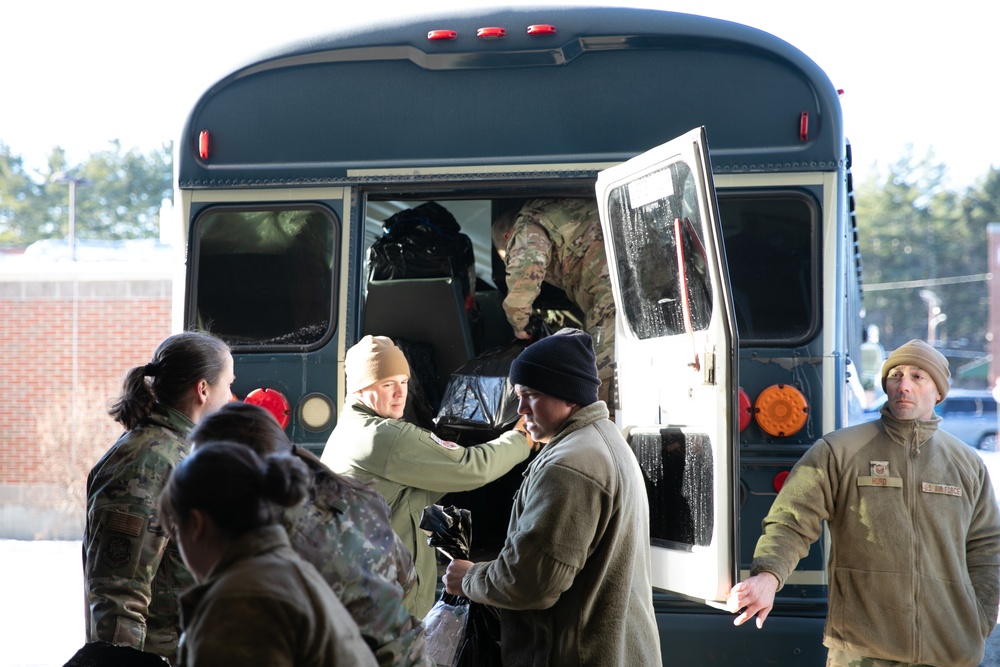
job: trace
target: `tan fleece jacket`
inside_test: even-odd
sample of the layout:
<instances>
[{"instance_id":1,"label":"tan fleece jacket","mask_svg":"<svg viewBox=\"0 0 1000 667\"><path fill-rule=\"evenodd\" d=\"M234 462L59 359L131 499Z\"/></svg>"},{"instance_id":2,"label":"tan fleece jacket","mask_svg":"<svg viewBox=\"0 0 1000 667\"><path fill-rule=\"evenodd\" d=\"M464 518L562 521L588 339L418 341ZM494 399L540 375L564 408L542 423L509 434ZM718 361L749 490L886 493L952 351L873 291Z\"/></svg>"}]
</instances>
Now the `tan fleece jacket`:
<instances>
[{"instance_id":1,"label":"tan fleece jacket","mask_svg":"<svg viewBox=\"0 0 1000 667\"><path fill-rule=\"evenodd\" d=\"M829 559L829 605L824 645L875 658L948 667L975 667L982 659L985 639L996 623L1000 589L1000 513L985 465L971 448L938 428L939 417L926 421L898 421L884 408L881 420L842 429L821 438L797 463L764 521L764 531L757 544L751 573L772 572L782 585L812 542L820 536L824 519L828 522L832 541Z\"/></svg>"}]
</instances>

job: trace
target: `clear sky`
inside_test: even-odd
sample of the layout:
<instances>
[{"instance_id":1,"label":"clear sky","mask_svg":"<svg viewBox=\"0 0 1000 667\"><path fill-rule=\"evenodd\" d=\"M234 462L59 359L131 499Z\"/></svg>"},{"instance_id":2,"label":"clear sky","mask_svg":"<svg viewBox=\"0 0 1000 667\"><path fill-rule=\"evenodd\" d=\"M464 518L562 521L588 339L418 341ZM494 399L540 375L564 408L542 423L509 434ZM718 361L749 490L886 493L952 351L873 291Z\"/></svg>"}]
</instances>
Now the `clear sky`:
<instances>
[{"instance_id":1,"label":"clear sky","mask_svg":"<svg viewBox=\"0 0 1000 667\"><path fill-rule=\"evenodd\" d=\"M178 136L188 110L207 86L263 49L331 28L353 15L393 18L415 7L456 7L483 0L363 0L285 0L266 4L252 0L174 0L158 4L118 0L9 2L0 25L0 138L34 170L44 169L46 156L56 144L66 149L71 163L81 161L117 137L125 147L148 150ZM847 135L853 144L857 177L865 178L874 163L883 166L895 161L911 143L918 158L933 149L935 159L947 165L953 187L968 185L1000 163L1000 87L997 83L996 29L1000 22L1000 4L991 0L954 0L932 3L922 0L636 0L635 4L719 17L763 29L793 44L817 62L844 93L843 104ZM509 0L493 4L540 4Z\"/></svg>"}]
</instances>

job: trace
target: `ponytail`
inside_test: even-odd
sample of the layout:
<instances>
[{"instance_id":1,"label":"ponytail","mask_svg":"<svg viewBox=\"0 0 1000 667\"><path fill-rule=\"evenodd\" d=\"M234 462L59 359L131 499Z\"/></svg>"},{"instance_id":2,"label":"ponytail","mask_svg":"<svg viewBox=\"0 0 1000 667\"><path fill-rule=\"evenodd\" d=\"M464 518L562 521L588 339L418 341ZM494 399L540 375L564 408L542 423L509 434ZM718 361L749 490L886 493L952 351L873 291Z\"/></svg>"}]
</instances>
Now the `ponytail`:
<instances>
[{"instance_id":1,"label":"ponytail","mask_svg":"<svg viewBox=\"0 0 1000 667\"><path fill-rule=\"evenodd\" d=\"M203 379L211 383L218 381L224 369L229 352L228 346L220 339L208 333L191 331L170 336L159 345L149 363L134 367L126 373L121 394L111 403L108 413L128 430L136 428L148 419L156 403L161 403L173 408L178 408L190 389Z\"/></svg>"}]
</instances>

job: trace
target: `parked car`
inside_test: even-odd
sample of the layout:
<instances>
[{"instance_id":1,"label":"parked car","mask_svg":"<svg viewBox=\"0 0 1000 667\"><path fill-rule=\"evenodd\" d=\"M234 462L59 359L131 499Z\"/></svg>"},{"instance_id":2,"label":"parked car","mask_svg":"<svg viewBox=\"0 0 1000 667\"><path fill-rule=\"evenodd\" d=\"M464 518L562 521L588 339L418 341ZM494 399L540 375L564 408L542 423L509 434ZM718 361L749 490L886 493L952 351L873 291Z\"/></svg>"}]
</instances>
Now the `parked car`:
<instances>
[{"instance_id":1,"label":"parked car","mask_svg":"<svg viewBox=\"0 0 1000 667\"><path fill-rule=\"evenodd\" d=\"M996 440L998 428L997 404L990 391L983 390L951 389L943 402L936 406L935 410L942 420L938 427L957 437L967 444L981 450L996 451ZM883 396L864 409L860 421L870 421L880 418L880 410L887 399Z\"/></svg>"},{"instance_id":2,"label":"parked car","mask_svg":"<svg viewBox=\"0 0 1000 667\"><path fill-rule=\"evenodd\" d=\"M998 426L997 403L989 390L971 390L951 389L944 401L936 406L936 411L942 418L939 427L970 445L981 450L996 451L996 441Z\"/></svg>"}]
</instances>

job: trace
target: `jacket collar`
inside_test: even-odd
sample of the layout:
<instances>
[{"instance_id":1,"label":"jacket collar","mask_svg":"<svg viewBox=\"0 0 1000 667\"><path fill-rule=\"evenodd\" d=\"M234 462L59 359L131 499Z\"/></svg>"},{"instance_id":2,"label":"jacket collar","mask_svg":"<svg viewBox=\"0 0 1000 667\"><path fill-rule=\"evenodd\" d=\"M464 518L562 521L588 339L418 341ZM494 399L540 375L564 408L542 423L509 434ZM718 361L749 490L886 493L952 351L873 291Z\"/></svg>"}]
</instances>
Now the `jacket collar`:
<instances>
[{"instance_id":1,"label":"jacket collar","mask_svg":"<svg viewBox=\"0 0 1000 667\"><path fill-rule=\"evenodd\" d=\"M186 439L194 427L194 422L183 413L171 407L160 403L155 403L147 422L161 426L176 432Z\"/></svg>"},{"instance_id":2,"label":"jacket collar","mask_svg":"<svg viewBox=\"0 0 1000 667\"><path fill-rule=\"evenodd\" d=\"M938 429L941 418L935 414L930 420L902 420L895 418L887 404L880 409L881 421L887 434L893 442L902 445L915 443L918 448L933 437Z\"/></svg>"},{"instance_id":3,"label":"jacket collar","mask_svg":"<svg viewBox=\"0 0 1000 667\"><path fill-rule=\"evenodd\" d=\"M558 443L562 439L572 433L603 419L605 420L609 418L609 413L606 403L600 400L581 408L571 415L563 424L560 429L547 444L546 448L550 447Z\"/></svg>"},{"instance_id":4,"label":"jacket collar","mask_svg":"<svg viewBox=\"0 0 1000 667\"><path fill-rule=\"evenodd\" d=\"M280 525L272 524L248 532L236 538L228 547L220 559L211 570L206 578L206 582L215 578L238 561L284 547L290 547L290 541L284 528Z\"/></svg>"}]
</instances>

